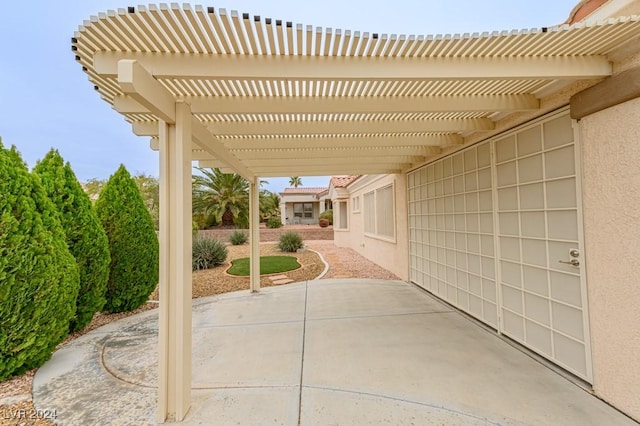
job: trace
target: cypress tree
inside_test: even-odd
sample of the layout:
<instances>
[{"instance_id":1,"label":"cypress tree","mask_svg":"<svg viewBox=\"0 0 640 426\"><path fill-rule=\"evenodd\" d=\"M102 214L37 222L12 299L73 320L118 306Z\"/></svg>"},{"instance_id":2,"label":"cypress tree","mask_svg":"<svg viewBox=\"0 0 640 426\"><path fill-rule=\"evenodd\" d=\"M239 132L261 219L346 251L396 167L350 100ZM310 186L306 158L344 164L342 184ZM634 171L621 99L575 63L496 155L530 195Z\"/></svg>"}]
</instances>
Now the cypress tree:
<instances>
[{"instance_id":1,"label":"cypress tree","mask_svg":"<svg viewBox=\"0 0 640 426\"><path fill-rule=\"evenodd\" d=\"M49 198L57 208L59 214L62 227L66 235L66 242L69 250L76 260L80 278L80 289L76 304L76 316L71 322L71 331L79 330L85 327L91 320L96 312L100 311L106 302L105 294L109 271L110 256L107 237L98 219L88 195L84 192L68 162L65 166L63 159L57 151L52 149L34 168L34 173L38 175Z\"/></svg>"},{"instance_id":2,"label":"cypress tree","mask_svg":"<svg viewBox=\"0 0 640 426\"><path fill-rule=\"evenodd\" d=\"M64 232L61 227L56 209L46 195L38 177L30 173L16 149L6 150L0 142L0 380L39 366L49 359L57 344L61 342L68 333L70 321L74 315L79 283L78 271L73 257L66 246Z\"/></svg>"},{"instance_id":3,"label":"cypress tree","mask_svg":"<svg viewBox=\"0 0 640 426\"><path fill-rule=\"evenodd\" d=\"M145 303L158 282L159 268L159 245L153 222L135 182L122 164L104 186L96 203L98 217L108 237L111 258L109 279L107 286L105 310L111 312L120 312L133 310Z\"/></svg>"}]
</instances>

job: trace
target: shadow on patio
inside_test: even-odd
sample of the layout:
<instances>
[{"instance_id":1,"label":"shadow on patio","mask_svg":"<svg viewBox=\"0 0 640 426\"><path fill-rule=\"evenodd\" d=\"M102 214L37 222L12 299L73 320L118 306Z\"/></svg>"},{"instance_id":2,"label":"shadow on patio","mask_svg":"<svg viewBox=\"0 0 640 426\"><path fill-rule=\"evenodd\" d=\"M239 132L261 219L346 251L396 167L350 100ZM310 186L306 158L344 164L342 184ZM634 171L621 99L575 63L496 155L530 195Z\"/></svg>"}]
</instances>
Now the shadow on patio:
<instances>
[{"instance_id":1,"label":"shadow on patio","mask_svg":"<svg viewBox=\"0 0 640 426\"><path fill-rule=\"evenodd\" d=\"M438 424L609 424L635 424L631 420L551 370L412 285L397 281L355 279L314 281L264 289L260 294L238 292L193 301L193 347L192 406L183 424L299 425L350 425L373 424L413 425ZM37 409L56 410L60 424L154 424L156 420L157 309L97 329L55 353L53 359L38 371L34 381L34 401Z\"/></svg>"}]
</instances>

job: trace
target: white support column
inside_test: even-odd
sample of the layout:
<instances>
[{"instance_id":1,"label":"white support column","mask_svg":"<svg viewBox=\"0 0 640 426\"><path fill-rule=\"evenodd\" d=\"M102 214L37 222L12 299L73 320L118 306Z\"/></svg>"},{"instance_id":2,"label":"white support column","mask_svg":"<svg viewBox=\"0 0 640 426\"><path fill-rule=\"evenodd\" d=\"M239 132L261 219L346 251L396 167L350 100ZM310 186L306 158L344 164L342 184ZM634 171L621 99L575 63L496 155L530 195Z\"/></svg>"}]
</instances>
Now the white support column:
<instances>
[{"instance_id":1,"label":"white support column","mask_svg":"<svg viewBox=\"0 0 640 426\"><path fill-rule=\"evenodd\" d=\"M249 207L250 237L250 292L258 292L260 289L260 253L259 244L260 240L259 227L260 220L259 199L259 178L255 177L250 183L249 188L249 194L250 200Z\"/></svg>"},{"instance_id":2,"label":"white support column","mask_svg":"<svg viewBox=\"0 0 640 426\"><path fill-rule=\"evenodd\" d=\"M191 311L192 294L191 249L192 240L191 227L191 207L192 203L191 182L191 147L192 139L191 124L192 116L188 104L178 101L175 105L176 125L161 122L159 126L160 170L160 291L158 398L158 420L161 424L166 421L182 421L189 410L191 399L191 372L192 330Z\"/></svg>"}]
</instances>

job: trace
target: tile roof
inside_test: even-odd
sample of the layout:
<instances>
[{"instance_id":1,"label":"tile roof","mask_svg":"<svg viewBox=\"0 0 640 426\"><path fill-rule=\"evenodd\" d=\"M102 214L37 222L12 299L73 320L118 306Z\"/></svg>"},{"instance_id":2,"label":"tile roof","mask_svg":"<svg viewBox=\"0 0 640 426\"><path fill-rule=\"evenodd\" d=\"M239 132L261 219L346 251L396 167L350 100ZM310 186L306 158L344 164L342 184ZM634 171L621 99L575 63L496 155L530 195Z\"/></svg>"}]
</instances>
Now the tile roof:
<instances>
[{"instance_id":1,"label":"tile roof","mask_svg":"<svg viewBox=\"0 0 640 426\"><path fill-rule=\"evenodd\" d=\"M360 175L357 175L353 176L332 176L330 182L331 185L335 188L344 188L360 177Z\"/></svg>"},{"instance_id":2,"label":"tile roof","mask_svg":"<svg viewBox=\"0 0 640 426\"><path fill-rule=\"evenodd\" d=\"M296 194L315 194L320 193L328 189L325 187L300 187L296 188L290 187L289 188L285 188L282 194L289 194L287 195Z\"/></svg>"}]
</instances>

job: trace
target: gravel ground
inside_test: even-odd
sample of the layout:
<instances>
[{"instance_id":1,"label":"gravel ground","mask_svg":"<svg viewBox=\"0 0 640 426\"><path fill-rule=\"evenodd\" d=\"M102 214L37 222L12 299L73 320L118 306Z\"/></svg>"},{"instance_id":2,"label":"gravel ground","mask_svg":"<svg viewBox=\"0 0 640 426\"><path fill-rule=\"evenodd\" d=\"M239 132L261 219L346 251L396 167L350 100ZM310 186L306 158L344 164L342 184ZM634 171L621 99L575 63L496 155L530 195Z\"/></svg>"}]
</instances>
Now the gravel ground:
<instances>
[{"instance_id":1,"label":"gravel ground","mask_svg":"<svg viewBox=\"0 0 640 426\"><path fill-rule=\"evenodd\" d=\"M55 425L41 413L36 412L32 400L31 391L35 369L24 374L0 383L0 426ZM305 242L308 248L321 253L325 260L329 265L329 270L323 278L351 278L356 277L395 280L400 279L390 272L365 259L352 249L335 247L332 241L317 240ZM230 263L212 269L193 273L193 298L204 297L232 291L245 290L249 289L249 278L229 276L225 272ZM316 253L308 249L299 253L292 253L301 265L300 269L283 273L295 282L316 279L324 269L324 264ZM150 297L151 301L133 312L114 314L98 313L84 330L71 334L60 344L58 348L86 333L113 321L151 309L157 308L158 295L156 290ZM229 261L235 259L249 256L249 245L229 246ZM263 243L260 247L260 255L282 254L274 243ZM266 287L274 285L268 277L261 277L261 286Z\"/></svg>"}]
</instances>

